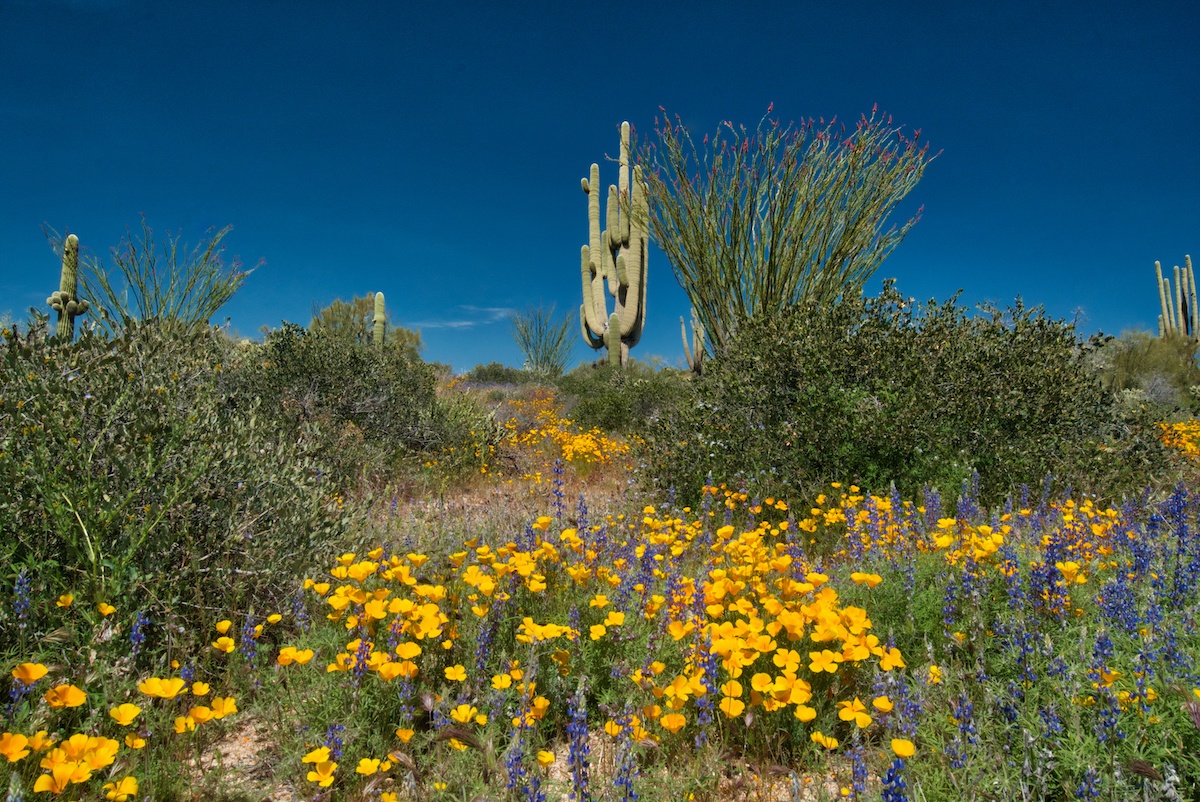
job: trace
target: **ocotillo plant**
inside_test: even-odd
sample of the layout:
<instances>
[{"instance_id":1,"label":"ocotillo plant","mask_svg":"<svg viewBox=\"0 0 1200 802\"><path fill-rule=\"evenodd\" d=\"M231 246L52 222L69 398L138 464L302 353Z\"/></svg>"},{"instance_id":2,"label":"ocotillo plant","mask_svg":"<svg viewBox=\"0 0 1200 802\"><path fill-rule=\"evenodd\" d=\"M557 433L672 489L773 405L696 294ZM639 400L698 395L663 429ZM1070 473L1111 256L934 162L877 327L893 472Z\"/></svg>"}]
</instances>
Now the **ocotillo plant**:
<instances>
[{"instance_id":1,"label":"ocotillo plant","mask_svg":"<svg viewBox=\"0 0 1200 802\"><path fill-rule=\"evenodd\" d=\"M581 180L582 189L588 196L589 242L581 248L583 300L580 310L581 329L585 342L595 350L607 346L610 365L627 365L630 348L639 342L644 323L648 244L648 189L640 166L635 166L630 176L630 125L623 121L621 130L618 185L608 188L605 230L600 229L600 184L598 164L592 163L589 177ZM608 291L615 299L614 310L609 314L604 293L606 281Z\"/></svg>"},{"instance_id":2,"label":"ocotillo plant","mask_svg":"<svg viewBox=\"0 0 1200 802\"><path fill-rule=\"evenodd\" d=\"M56 334L60 341L72 342L74 333L74 318L87 312L90 305L88 301L77 299L78 247L77 235L71 234L66 237L64 244L59 290L51 294L47 299L47 304L58 313Z\"/></svg>"},{"instance_id":3,"label":"ocotillo plant","mask_svg":"<svg viewBox=\"0 0 1200 802\"><path fill-rule=\"evenodd\" d=\"M1170 279L1163 276L1161 262L1155 261L1155 267L1160 302L1159 335L1180 334L1191 337L1200 337L1200 311L1197 307L1197 293L1193 268L1190 255L1185 255L1185 265L1182 270L1177 264L1174 268L1175 285L1173 294Z\"/></svg>"},{"instance_id":4,"label":"ocotillo plant","mask_svg":"<svg viewBox=\"0 0 1200 802\"><path fill-rule=\"evenodd\" d=\"M373 336L373 341L376 348L382 350L384 346L385 328L386 324L385 305L385 300L382 292L376 292L374 299Z\"/></svg>"}]
</instances>

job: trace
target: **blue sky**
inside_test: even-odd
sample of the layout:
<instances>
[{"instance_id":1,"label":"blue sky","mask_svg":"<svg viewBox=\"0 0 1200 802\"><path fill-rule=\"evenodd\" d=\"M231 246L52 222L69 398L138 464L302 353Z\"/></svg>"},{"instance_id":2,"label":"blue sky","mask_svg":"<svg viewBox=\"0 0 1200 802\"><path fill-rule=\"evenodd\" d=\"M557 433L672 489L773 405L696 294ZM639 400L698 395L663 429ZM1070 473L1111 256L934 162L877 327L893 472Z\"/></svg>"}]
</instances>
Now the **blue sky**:
<instances>
[{"instance_id":1,"label":"blue sky","mask_svg":"<svg viewBox=\"0 0 1200 802\"><path fill-rule=\"evenodd\" d=\"M395 322L422 330L427 357L463 370L482 362L521 363L504 316L539 300L576 315L581 298L578 249L587 239L586 201L578 182L598 160L603 184L612 183L621 120L650 135L660 104L700 137L726 119L754 127L770 103L781 121L820 116L853 120L877 104L942 152L900 211L924 204L924 217L880 269L867 291L889 276L907 296L944 299L962 288L964 303L1027 301L1063 318L1082 311L1084 333L1156 326L1158 303L1152 263L1182 264L1185 252L1200 256L1200 87L1195 34L1200 28L1200 4L1179 2L849 2L509 3L482 2L390 3L253 0L192 3L133 0L0 0L0 309L19 317L57 288L58 264L40 229L43 224L78 234L83 245L104 257L143 213L151 226L195 243L208 228L232 224L227 253L260 266L222 313L247 337L284 319L307 325L314 305L383 290ZM651 249L645 333L633 356L682 363L678 319L689 306L663 254ZM575 361L595 358L579 339Z\"/></svg>"}]
</instances>

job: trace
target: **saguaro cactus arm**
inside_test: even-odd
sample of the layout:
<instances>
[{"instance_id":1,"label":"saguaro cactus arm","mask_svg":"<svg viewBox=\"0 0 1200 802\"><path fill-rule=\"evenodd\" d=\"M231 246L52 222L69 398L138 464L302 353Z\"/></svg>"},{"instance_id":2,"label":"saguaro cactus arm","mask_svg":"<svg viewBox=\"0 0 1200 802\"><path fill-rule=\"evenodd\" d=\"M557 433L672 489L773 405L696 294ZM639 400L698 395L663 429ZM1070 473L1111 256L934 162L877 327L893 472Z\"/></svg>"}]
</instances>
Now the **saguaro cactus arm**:
<instances>
[{"instance_id":1,"label":"saguaro cactus arm","mask_svg":"<svg viewBox=\"0 0 1200 802\"><path fill-rule=\"evenodd\" d=\"M89 302L76 298L78 271L78 236L71 234L65 238L60 279L60 289L47 297L47 304L58 313L56 332L57 337L68 342L73 341L74 327L74 318L85 314L90 306Z\"/></svg>"},{"instance_id":2,"label":"saguaro cactus arm","mask_svg":"<svg viewBox=\"0 0 1200 802\"><path fill-rule=\"evenodd\" d=\"M1169 296L1169 286L1163 276L1160 262L1155 260L1155 267L1160 303L1160 327L1164 334L1171 332L1172 328L1171 323L1171 318L1167 299Z\"/></svg>"}]
</instances>

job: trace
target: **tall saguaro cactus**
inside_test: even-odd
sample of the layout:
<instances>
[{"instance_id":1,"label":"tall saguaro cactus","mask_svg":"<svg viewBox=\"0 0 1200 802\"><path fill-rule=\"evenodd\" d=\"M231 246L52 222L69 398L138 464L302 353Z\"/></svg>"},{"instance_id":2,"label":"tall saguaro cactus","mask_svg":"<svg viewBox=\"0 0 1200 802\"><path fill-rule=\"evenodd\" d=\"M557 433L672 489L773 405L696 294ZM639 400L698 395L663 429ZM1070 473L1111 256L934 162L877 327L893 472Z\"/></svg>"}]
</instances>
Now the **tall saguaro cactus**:
<instances>
[{"instance_id":1,"label":"tall saguaro cactus","mask_svg":"<svg viewBox=\"0 0 1200 802\"><path fill-rule=\"evenodd\" d=\"M381 292L377 292L374 297L373 334L373 343L376 348L382 350L384 346L385 330L386 324L385 303L384 294Z\"/></svg>"},{"instance_id":2,"label":"tall saguaro cactus","mask_svg":"<svg viewBox=\"0 0 1200 802\"><path fill-rule=\"evenodd\" d=\"M624 365L628 363L629 350L639 342L644 324L648 245L648 189L641 166L630 167L630 128L628 122L622 122L621 131L618 184L608 186L605 229L600 229L600 181L598 164L592 163L589 178L582 179L581 186L588 199L589 243L581 248L581 266L583 301L580 310L581 330L586 343L595 350L606 346L610 365ZM614 297L614 310L609 314L605 292L606 281L608 294Z\"/></svg>"},{"instance_id":3,"label":"tall saguaro cactus","mask_svg":"<svg viewBox=\"0 0 1200 802\"><path fill-rule=\"evenodd\" d=\"M1200 311L1197 307L1197 291L1192 263L1190 255L1185 255L1185 265L1182 270L1177 264L1174 268L1174 276L1175 284L1173 293L1170 279L1163 276L1161 263L1156 261L1155 266L1160 302L1159 331L1160 336L1171 334L1181 334L1195 338L1200 337Z\"/></svg>"},{"instance_id":4,"label":"tall saguaro cactus","mask_svg":"<svg viewBox=\"0 0 1200 802\"><path fill-rule=\"evenodd\" d=\"M87 312L90 305L88 301L77 298L78 250L78 236L71 234L66 237L64 244L60 282L60 289L47 297L47 304L58 313L56 334L60 341L72 342L74 333L74 318Z\"/></svg>"}]
</instances>

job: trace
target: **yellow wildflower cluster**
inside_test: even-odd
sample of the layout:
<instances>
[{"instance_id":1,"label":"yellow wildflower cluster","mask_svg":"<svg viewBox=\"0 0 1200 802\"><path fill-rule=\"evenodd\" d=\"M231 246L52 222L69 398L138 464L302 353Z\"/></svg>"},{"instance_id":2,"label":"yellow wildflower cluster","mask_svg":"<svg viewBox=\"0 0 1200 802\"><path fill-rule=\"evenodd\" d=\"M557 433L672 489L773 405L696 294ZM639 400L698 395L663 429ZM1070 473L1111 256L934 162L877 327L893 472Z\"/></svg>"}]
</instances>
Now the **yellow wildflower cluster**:
<instances>
[{"instance_id":1,"label":"yellow wildflower cluster","mask_svg":"<svg viewBox=\"0 0 1200 802\"><path fill-rule=\"evenodd\" d=\"M122 746L120 741L97 734L76 733L60 741L45 728L31 735L8 731L0 733L0 755L10 764L19 763L35 753L43 755L37 765L46 771L37 775L33 787L34 793L49 792L56 795L64 794L70 786L88 783L95 773L113 765ZM181 733L196 729L195 725L238 712L233 697L215 697L209 705L193 705L175 723L175 732ZM89 698L84 690L70 683L60 683L47 690L42 696L51 710L83 707ZM184 679L149 677L138 684L138 691L147 696L171 701L190 692ZM131 775L116 778L110 775L102 786L105 799L120 802L136 798L138 791L138 779ZM42 663L24 662L11 669L11 676L22 687L30 687L47 677L50 669ZM138 705L126 701L109 708L108 717L121 728L132 727L144 710ZM124 746L132 751L145 748L148 733L132 730L124 736ZM192 682L190 694L197 697L208 695L210 688L205 682Z\"/></svg>"},{"instance_id":2,"label":"yellow wildflower cluster","mask_svg":"<svg viewBox=\"0 0 1200 802\"><path fill-rule=\"evenodd\" d=\"M550 460L560 456L567 463L585 467L607 464L629 453L630 448L627 442L610 437L597 428L586 431L578 431L573 421L561 416L552 394L546 392L537 394L530 400L516 404L527 420L532 415L532 424L527 428L522 428L517 417L512 418L508 425L510 443L519 446L530 446L543 451Z\"/></svg>"},{"instance_id":3,"label":"yellow wildflower cluster","mask_svg":"<svg viewBox=\"0 0 1200 802\"><path fill-rule=\"evenodd\" d=\"M1190 460L1195 461L1200 461L1200 420L1193 419L1178 423L1170 423L1162 422L1158 424L1162 431L1161 438L1163 443L1169 448L1177 450Z\"/></svg>"}]
</instances>

